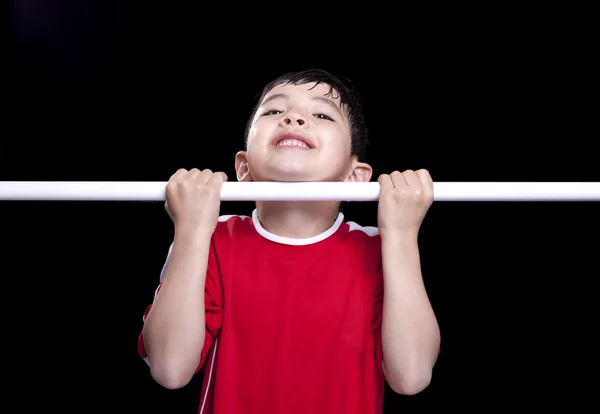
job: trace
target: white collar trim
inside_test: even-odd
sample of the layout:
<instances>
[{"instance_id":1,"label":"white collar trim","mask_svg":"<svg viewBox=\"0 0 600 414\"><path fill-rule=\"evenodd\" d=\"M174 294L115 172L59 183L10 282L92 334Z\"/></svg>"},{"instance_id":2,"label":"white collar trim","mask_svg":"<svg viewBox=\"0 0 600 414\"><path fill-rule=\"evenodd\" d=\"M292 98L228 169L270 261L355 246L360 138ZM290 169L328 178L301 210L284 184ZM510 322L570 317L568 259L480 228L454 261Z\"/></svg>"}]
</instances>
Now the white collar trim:
<instances>
[{"instance_id":1,"label":"white collar trim","mask_svg":"<svg viewBox=\"0 0 600 414\"><path fill-rule=\"evenodd\" d=\"M279 236L269 232L262 226L258 217L257 209L254 209L252 213L252 218L254 226L259 234L269 240L281 244L300 246L313 244L325 240L337 231L343 222L344 218L343 213L339 212L337 217L332 226L321 234L308 238L304 238L298 239Z\"/></svg>"}]
</instances>

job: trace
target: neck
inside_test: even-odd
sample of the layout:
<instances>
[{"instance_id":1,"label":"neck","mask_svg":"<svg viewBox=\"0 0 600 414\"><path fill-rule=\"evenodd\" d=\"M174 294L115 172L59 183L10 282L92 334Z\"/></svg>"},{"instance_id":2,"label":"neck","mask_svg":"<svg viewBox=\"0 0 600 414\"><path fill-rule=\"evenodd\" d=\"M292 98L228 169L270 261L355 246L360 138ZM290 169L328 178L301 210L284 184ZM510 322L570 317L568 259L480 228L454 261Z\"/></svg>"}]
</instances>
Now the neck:
<instances>
[{"instance_id":1,"label":"neck","mask_svg":"<svg viewBox=\"0 0 600 414\"><path fill-rule=\"evenodd\" d=\"M271 233L282 237L293 238L308 238L316 236L322 233L331 227L337 218L339 211L339 202L300 202L296 201L268 202L256 202L258 217L263 228Z\"/></svg>"}]
</instances>

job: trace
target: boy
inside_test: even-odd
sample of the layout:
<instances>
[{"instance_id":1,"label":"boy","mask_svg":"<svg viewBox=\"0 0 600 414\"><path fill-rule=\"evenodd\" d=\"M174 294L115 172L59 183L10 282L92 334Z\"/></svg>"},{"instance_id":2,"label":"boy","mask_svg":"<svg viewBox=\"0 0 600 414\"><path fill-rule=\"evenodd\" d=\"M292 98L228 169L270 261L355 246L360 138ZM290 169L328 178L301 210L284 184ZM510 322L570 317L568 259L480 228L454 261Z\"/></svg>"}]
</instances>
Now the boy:
<instances>
[{"instance_id":1,"label":"boy","mask_svg":"<svg viewBox=\"0 0 600 414\"><path fill-rule=\"evenodd\" d=\"M221 183L228 178L221 172L179 169L170 179L166 189L166 207L174 223L174 237L153 303L144 314L145 325L139 339L139 354L148 361L153 378L167 389L183 387L204 366L200 414L382 413L385 380L397 393L416 394L428 386L440 344L439 328L422 281L417 238L420 225L433 200L433 185L427 170L396 172L378 177L381 189L378 207L378 227L364 227L345 221L338 202L257 202L251 217L219 216ZM246 127L246 150L236 154L235 165L238 181L370 181L373 169L362 161L366 143L366 129L359 99L352 87L324 71L312 70L286 74L267 85Z\"/></svg>"}]
</instances>

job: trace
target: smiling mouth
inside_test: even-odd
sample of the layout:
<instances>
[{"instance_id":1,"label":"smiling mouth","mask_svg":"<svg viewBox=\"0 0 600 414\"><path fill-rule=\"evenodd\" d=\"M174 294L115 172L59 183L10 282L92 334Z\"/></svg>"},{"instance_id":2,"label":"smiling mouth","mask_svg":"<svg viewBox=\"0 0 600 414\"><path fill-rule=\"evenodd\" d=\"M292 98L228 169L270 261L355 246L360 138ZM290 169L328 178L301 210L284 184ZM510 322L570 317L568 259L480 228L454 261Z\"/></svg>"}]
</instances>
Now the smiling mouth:
<instances>
[{"instance_id":1,"label":"smiling mouth","mask_svg":"<svg viewBox=\"0 0 600 414\"><path fill-rule=\"evenodd\" d=\"M281 140L276 144L276 147L285 148L296 148L311 149L311 147L301 140L289 138L285 138Z\"/></svg>"}]
</instances>

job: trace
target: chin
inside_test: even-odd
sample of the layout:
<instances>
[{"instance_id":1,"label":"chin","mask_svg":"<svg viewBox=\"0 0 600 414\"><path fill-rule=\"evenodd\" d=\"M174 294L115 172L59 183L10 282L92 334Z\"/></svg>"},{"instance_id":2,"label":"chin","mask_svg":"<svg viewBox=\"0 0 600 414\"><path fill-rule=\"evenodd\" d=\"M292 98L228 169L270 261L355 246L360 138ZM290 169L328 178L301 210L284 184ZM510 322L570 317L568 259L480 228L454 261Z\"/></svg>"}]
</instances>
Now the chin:
<instances>
[{"instance_id":1,"label":"chin","mask_svg":"<svg viewBox=\"0 0 600 414\"><path fill-rule=\"evenodd\" d=\"M275 170L272 170L258 176L263 179L257 179L256 175L255 177L256 181L263 181L286 182L301 182L320 181L312 171L312 173L304 170L300 170L302 171L287 169L285 170L279 169Z\"/></svg>"}]
</instances>

